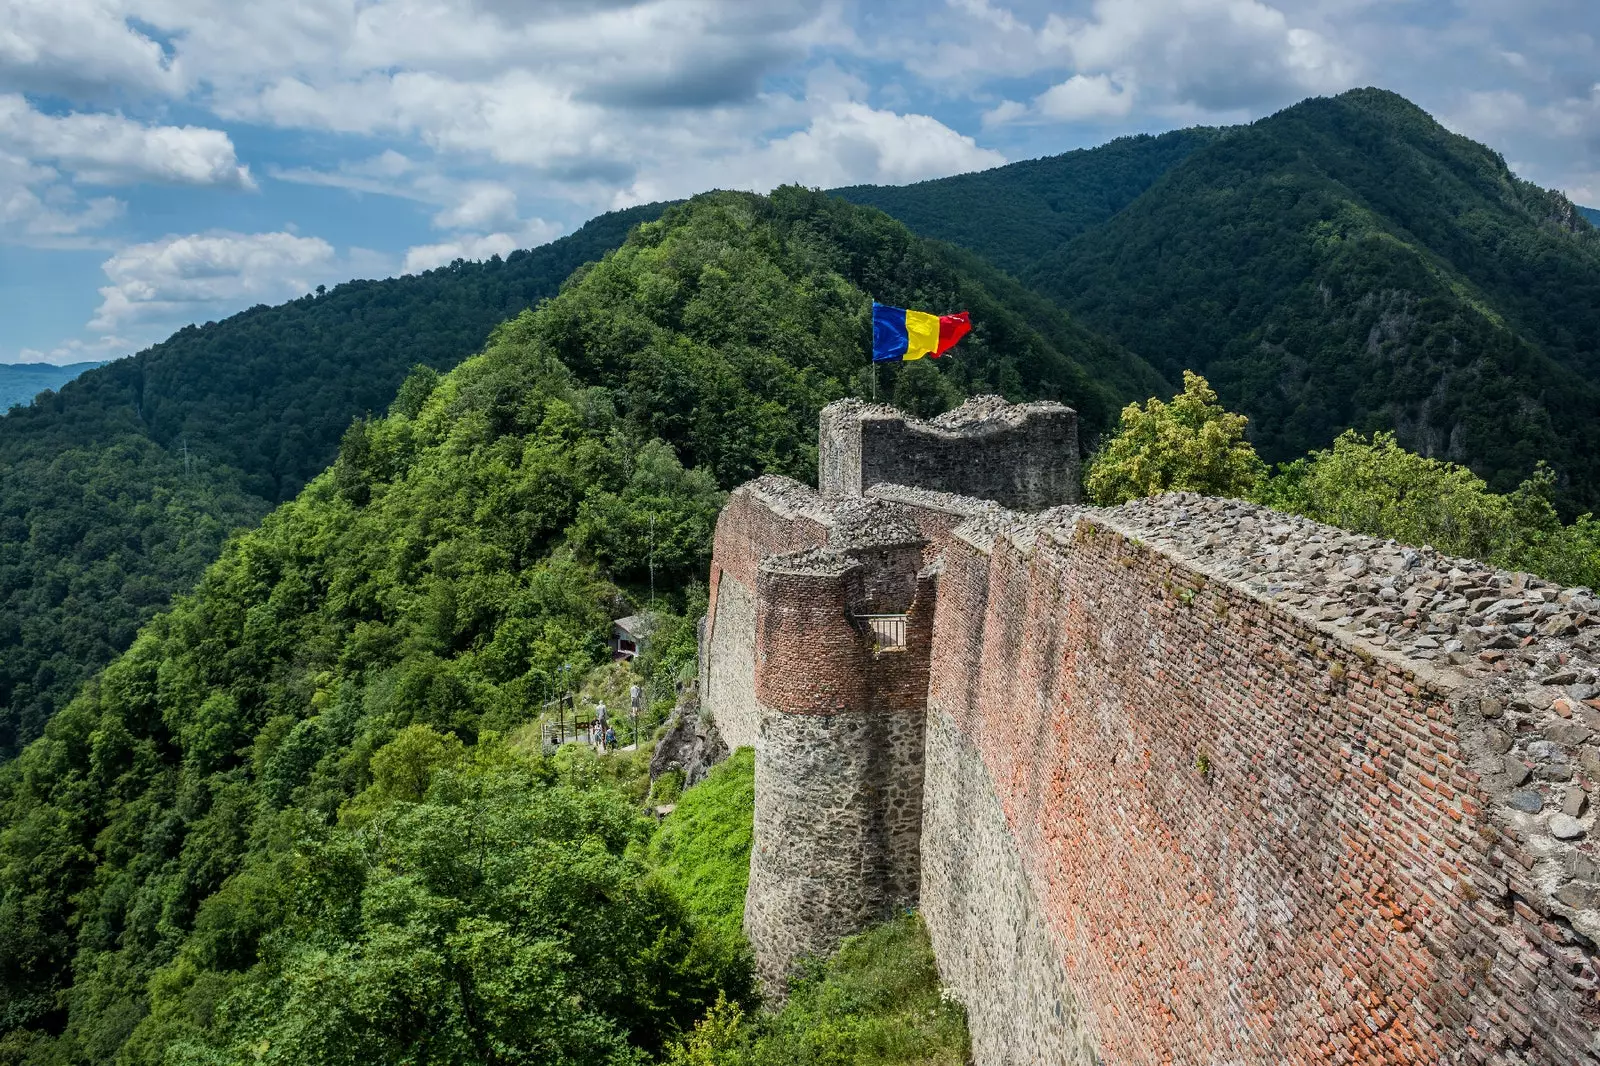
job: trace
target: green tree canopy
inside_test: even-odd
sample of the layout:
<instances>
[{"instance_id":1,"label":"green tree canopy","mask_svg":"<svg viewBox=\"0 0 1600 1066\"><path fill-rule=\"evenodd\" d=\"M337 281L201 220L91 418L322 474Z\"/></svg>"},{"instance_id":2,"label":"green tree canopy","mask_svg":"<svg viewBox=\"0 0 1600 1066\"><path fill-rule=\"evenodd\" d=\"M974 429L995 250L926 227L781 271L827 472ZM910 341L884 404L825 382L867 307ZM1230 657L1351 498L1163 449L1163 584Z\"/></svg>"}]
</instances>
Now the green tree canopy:
<instances>
[{"instance_id":1,"label":"green tree canopy","mask_svg":"<svg viewBox=\"0 0 1600 1066\"><path fill-rule=\"evenodd\" d=\"M1169 491L1189 491L1218 496L1249 496L1265 476L1265 467L1245 437L1246 417L1225 410L1204 378L1190 371L1184 371L1184 390L1167 404L1152 396L1142 407L1135 403L1123 408L1117 431L1091 461L1085 483L1090 498L1104 506Z\"/></svg>"}]
</instances>

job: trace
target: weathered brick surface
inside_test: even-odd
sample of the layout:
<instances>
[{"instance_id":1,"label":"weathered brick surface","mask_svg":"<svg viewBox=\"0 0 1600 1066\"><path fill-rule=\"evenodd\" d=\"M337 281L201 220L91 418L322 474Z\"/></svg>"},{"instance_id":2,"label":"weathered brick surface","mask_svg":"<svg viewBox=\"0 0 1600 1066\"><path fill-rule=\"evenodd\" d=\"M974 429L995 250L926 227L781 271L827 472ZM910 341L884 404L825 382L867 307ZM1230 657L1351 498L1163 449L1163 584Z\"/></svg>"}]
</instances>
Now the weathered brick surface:
<instances>
[{"instance_id":1,"label":"weathered brick surface","mask_svg":"<svg viewBox=\"0 0 1600 1066\"><path fill-rule=\"evenodd\" d=\"M755 693L755 644L757 571L764 556L798 551L825 544L833 518L812 490L787 478L762 478L733 492L718 520L710 579L707 618L699 660L699 689L703 706L731 748L750 746L756 742L759 714Z\"/></svg>"},{"instance_id":2,"label":"weathered brick surface","mask_svg":"<svg viewBox=\"0 0 1600 1066\"><path fill-rule=\"evenodd\" d=\"M1592 946L1505 889L1505 855L1484 806L1492 801L1462 744L1447 678L1423 677L1402 662L1366 653L1225 582L1208 580L1192 565L1131 541L1092 516L1019 547L1006 537L953 544L944 561L930 692L930 717L944 716L977 749L1057 946L1069 985L1107 1062L1590 1062L1594 1015ZM970 938L942 932L941 967L953 971ZM947 909L931 877L923 886L924 907L937 931ZM959 850L971 842L924 837L926 856Z\"/></svg>"},{"instance_id":3,"label":"weathered brick surface","mask_svg":"<svg viewBox=\"0 0 1600 1066\"><path fill-rule=\"evenodd\" d=\"M1088 1066L1097 1062L1094 1032L1065 970L1058 941L1049 928L1011 830L978 751L945 715L934 713L927 720L921 883L921 905L945 985L967 1006L974 1060L987 1066Z\"/></svg>"}]
</instances>

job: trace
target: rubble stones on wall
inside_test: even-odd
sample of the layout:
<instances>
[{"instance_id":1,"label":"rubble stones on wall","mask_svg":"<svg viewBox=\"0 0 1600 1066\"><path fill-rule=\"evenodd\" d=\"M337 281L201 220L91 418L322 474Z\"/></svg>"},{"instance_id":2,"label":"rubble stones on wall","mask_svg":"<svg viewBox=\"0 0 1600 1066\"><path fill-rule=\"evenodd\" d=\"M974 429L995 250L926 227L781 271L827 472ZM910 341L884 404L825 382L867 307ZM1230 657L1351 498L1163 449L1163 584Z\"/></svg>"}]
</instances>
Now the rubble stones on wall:
<instances>
[{"instance_id":1,"label":"rubble stones on wall","mask_svg":"<svg viewBox=\"0 0 1600 1066\"><path fill-rule=\"evenodd\" d=\"M1094 1035L1062 965L1063 952L1047 925L1021 861L1014 838L979 753L947 716L933 711L927 718L920 908L930 932L943 983L966 1005L974 1061L989 1066L1096 1066L1099 1062Z\"/></svg>"},{"instance_id":2,"label":"rubble stones on wall","mask_svg":"<svg viewBox=\"0 0 1600 1066\"><path fill-rule=\"evenodd\" d=\"M920 867L919 845L922 819L924 719L921 713L887 713L869 708L831 714L794 714L763 707L756 756L754 838L744 926L753 947L762 984L771 995L782 996L787 979L803 957L831 953L842 939L916 904Z\"/></svg>"},{"instance_id":3,"label":"rubble stones on wall","mask_svg":"<svg viewBox=\"0 0 1600 1066\"><path fill-rule=\"evenodd\" d=\"M926 423L891 407L848 400L829 405L821 414L819 444L819 487L824 495L860 496L874 484L890 483L959 494L1031 512L1081 499L1076 413L1062 404L1046 401L1014 405L997 396L979 396Z\"/></svg>"}]
</instances>

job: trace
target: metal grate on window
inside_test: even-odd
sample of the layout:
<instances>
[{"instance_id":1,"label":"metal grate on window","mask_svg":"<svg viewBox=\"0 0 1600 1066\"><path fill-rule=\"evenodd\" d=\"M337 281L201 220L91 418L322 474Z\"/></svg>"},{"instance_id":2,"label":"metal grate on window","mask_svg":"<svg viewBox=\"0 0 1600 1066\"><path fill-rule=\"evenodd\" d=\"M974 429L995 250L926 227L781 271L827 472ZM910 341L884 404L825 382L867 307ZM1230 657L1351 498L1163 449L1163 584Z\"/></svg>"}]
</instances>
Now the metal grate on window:
<instances>
[{"instance_id":1,"label":"metal grate on window","mask_svg":"<svg viewBox=\"0 0 1600 1066\"><path fill-rule=\"evenodd\" d=\"M856 616L866 622L874 637L877 650L898 650L906 648L906 614L886 614L884 615L860 615Z\"/></svg>"}]
</instances>

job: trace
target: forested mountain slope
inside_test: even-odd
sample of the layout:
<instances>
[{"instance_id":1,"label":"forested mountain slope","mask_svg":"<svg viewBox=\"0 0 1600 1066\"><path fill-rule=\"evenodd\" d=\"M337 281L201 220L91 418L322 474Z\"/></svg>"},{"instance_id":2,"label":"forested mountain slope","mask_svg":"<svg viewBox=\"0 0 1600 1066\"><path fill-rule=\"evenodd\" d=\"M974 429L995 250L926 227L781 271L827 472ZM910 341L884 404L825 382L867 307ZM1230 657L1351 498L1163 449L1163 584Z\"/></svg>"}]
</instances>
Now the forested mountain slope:
<instances>
[{"instance_id":1,"label":"forested mountain slope","mask_svg":"<svg viewBox=\"0 0 1600 1066\"><path fill-rule=\"evenodd\" d=\"M1155 180L1194 151L1219 139L1226 131L1201 127L1154 135L1121 137L1103 146L905 186L855 186L833 190L834 194L856 203L877 207L911 226L918 233L972 249L996 265L1020 277L1065 242L1107 221L1145 191Z\"/></svg>"},{"instance_id":2,"label":"forested mountain slope","mask_svg":"<svg viewBox=\"0 0 1600 1066\"><path fill-rule=\"evenodd\" d=\"M103 365L102 360L60 365L37 363L0 364L0 416L4 415L12 406L30 403L37 394L48 389L56 389L90 369Z\"/></svg>"},{"instance_id":3,"label":"forested mountain slope","mask_svg":"<svg viewBox=\"0 0 1600 1066\"><path fill-rule=\"evenodd\" d=\"M1579 206L1578 211L1584 215L1592 225L1600 226L1600 209Z\"/></svg>"},{"instance_id":4,"label":"forested mountain slope","mask_svg":"<svg viewBox=\"0 0 1600 1066\"><path fill-rule=\"evenodd\" d=\"M1520 482L1541 458L1554 464L1569 509L1600 507L1600 236L1563 197L1518 180L1491 150L1449 132L1392 92L1366 89L1302 103L1249 126L1183 136L1200 142L1103 223L1084 230L1043 256L1025 222L1038 211L1032 185L1060 182L1066 200L1097 151L1125 155L1139 147L1121 142L1091 152L1038 161L1029 188L1007 189L1008 167L958 180L986 181L990 218L981 228L934 225L928 213L951 196L940 181L870 195L924 232L950 238L1014 266L1023 280L1173 376L1187 368L1205 372L1227 405L1252 417L1251 435L1266 459L1283 460L1327 444L1344 428L1395 428L1407 448L1468 464L1503 491ZM1004 221L1014 202L1017 224Z\"/></svg>"},{"instance_id":5,"label":"forested mountain slope","mask_svg":"<svg viewBox=\"0 0 1600 1066\"><path fill-rule=\"evenodd\" d=\"M459 263L418 276L351 283L275 307L259 306L218 323L189 328L131 358L88 372L40 402L0 419L0 759L33 736L82 681L129 645L138 626L197 579L231 529L252 524L332 460L342 433L355 416L384 409L413 364L449 368L480 347L494 324L553 293L574 268L619 245L633 224L660 214L655 205L605 215L553 244L482 263Z\"/></svg>"},{"instance_id":6,"label":"forested mountain slope","mask_svg":"<svg viewBox=\"0 0 1600 1066\"><path fill-rule=\"evenodd\" d=\"M912 306L971 309L976 328L952 357L884 369L881 391L936 411L972 388L1067 400L1103 429L1130 394L1096 383L1099 377L1159 381L1135 359L1058 318L1046 336L946 254L880 213L799 189L780 189L771 196L704 195L639 228L616 254L577 273L556 298L496 329L486 351L441 378L422 370L406 380L388 417L358 423L343 437L335 465L226 550L194 591L146 626L132 648L85 688L0 775L0 1053L31 1064L102 1063L533 1061L630 1064L695 1017L739 974L627 858L637 817L566 788L571 776L503 739L534 716L540 695L605 658L609 621L647 581L652 522L656 587L674 602L705 568L722 489L764 470L812 478L819 407L864 386L872 297Z\"/></svg>"}]
</instances>

